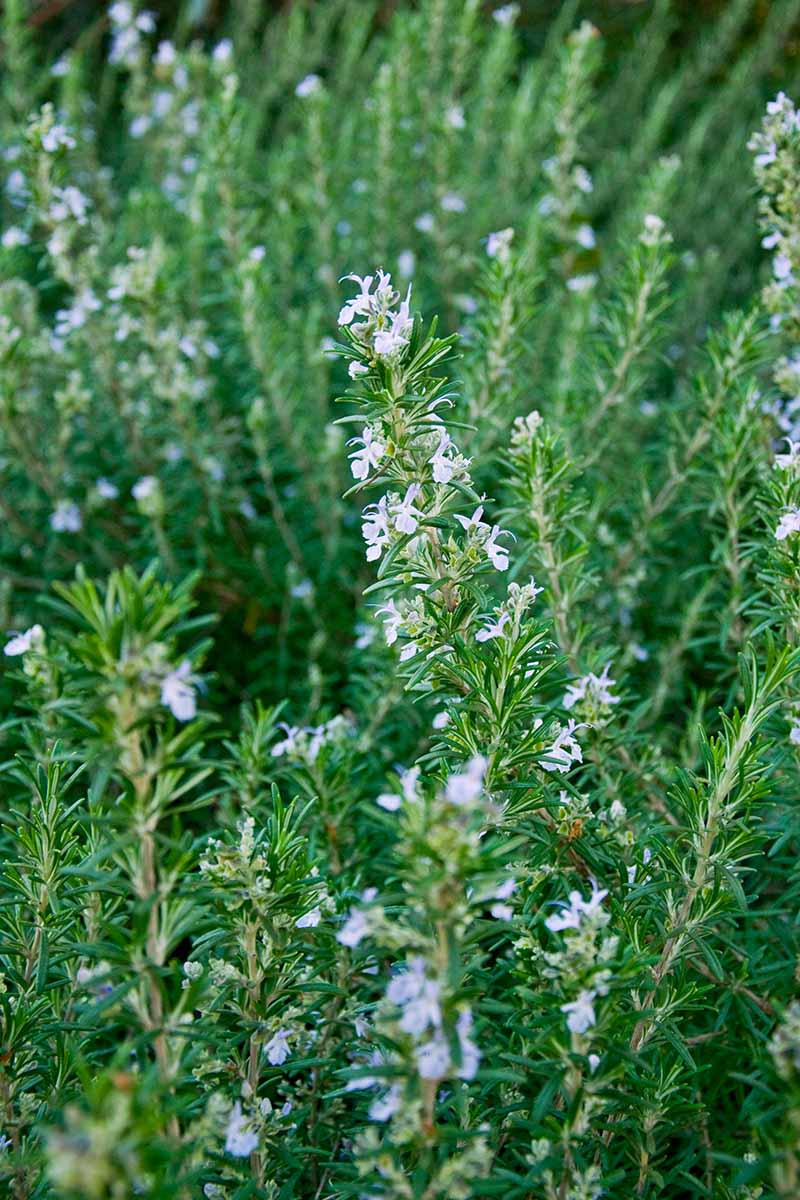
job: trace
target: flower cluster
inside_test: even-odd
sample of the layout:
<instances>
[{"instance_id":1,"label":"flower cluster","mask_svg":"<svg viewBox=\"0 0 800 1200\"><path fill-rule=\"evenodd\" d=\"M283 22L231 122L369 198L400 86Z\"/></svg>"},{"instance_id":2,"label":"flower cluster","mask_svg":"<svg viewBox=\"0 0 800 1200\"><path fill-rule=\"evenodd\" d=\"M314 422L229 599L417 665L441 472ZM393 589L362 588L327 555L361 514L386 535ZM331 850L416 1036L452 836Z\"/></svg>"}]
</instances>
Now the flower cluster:
<instances>
[{"instance_id":1,"label":"flower cluster","mask_svg":"<svg viewBox=\"0 0 800 1200\"><path fill-rule=\"evenodd\" d=\"M598 998L608 994L611 977L609 962L616 957L618 938L604 935L611 916L602 903L609 893L593 884L591 895L585 899L579 891L571 892L567 903L544 920L551 933L564 933L564 950L546 954L547 973L551 978L558 979L560 986L566 990L579 989L574 999L568 1000L560 1006L570 1032L576 1035L585 1035L597 1023L595 1004Z\"/></svg>"}]
</instances>

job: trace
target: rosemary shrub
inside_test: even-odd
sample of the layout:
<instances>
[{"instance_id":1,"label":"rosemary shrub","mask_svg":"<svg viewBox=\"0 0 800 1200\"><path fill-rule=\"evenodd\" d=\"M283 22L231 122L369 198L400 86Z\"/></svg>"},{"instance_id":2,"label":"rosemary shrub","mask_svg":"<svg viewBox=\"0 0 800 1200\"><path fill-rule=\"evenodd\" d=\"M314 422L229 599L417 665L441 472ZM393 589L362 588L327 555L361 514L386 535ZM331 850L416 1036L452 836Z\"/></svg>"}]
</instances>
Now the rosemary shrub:
<instances>
[{"instance_id":1,"label":"rosemary shrub","mask_svg":"<svg viewBox=\"0 0 800 1200\"><path fill-rule=\"evenodd\" d=\"M154 1198L388 1200L795 1199L800 1193L800 594L800 122L784 43L797 24L797 0L776 0L758 22L750 0L734 0L675 63L671 4L655 3L618 48L571 2L542 23L529 5L433 0L386 9L375 0L292 4L267 20L255 0L231 3L227 29L212 39L210 5L180 4L171 19L119 0L53 55L26 0L7 0L2 19L0 306L0 615L5 636L0 675L0 1185L13 1200Z\"/></svg>"}]
</instances>

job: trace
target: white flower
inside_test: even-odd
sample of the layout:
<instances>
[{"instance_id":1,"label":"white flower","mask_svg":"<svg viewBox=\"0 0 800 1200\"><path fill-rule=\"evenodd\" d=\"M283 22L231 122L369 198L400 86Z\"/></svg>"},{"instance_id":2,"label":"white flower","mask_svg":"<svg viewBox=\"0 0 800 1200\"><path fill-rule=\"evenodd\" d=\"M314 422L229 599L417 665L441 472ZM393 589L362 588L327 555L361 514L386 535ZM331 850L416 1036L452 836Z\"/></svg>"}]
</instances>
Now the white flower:
<instances>
[{"instance_id":1,"label":"white flower","mask_svg":"<svg viewBox=\"0 0 800 1200\"><path fill-rule=\"evenodd\" d=\"M666 231L665 222L661 217L655 214L646 214L644 218L644 229L640 236L640 241L644 244L650 246L656 246L662 243L667 243L671 241L671 237Z\"/></svg>"},{"instance_id":2,"label":"white flower","mask_svg":"<svg viewBox=\"0 0 800 1200\"><path fill-rule=\"evenodd\" d=\"M392 981L387 990L387 998L400 1005L403 1010L399 1023L401 1028L412 1036L419 1037L430 1027L436 1029L441 1025L440 988L438 983L424 974L424 960L421 960L423 969L419 971L410 971ZM392 984L411 984L402 994L402 1000L398 995L398 988L393 995L398 998L393 999Z\"/></svg>"},{"instance_id":3,"label":"white flower","mask_svg":"<svg viewBox=\"0 0 800 1200\"><path fill-rule=\"evenodd\" d=\"M497 887L494 893L494 898L500 900L505 900L509 898L516 889L516 881L512 876Z\"/></svg>"},{"instance_id":4,"label":"white flower","mask_svg":"<svg viewBox=\"0 0 800 1200\"><path fill-rule=\"evenodd\" d=\"M157 489L159 484L157 477L152 475L147 475L140 478L134 485L131 491L132 497L138 501L145 500L152 496Z\"/></svg>"},{"instance_id":5,"label":"white flower","mask_svg":"<svg viewBox=\"0 0 800 1200\"><path fill-rule=\"evenodd\" d=\"M504 611L499 615L498 620L489 624L477 632L476 637L476 641L482 643L496 638L500 638L504 636L504 628L512 618L509 612Z\"/></svg>"},{"instance_id":6,"label":"white flower","mask_svg":"<svg viewBox=\"0 0 800 1200\"><path fill-rule=\"evenodd\" d=\"M170 66L174 64L177 58L175 46L171 41L164 40L159 43L153 62L157 65L162 66Z\"/></svg>"},{"instance_id":7,"label":"white flower","mask_svg":"<svg viewBox=\"0 0 800 1200\"><path fill-rule=\"evenodd\" d=\"M359 291L358 295L346 303L340 310L338 318L338 325L347 326L353 321L354 317L359 315L366 316L372 312L373 298L370 293L374 277L370 275L363 277L355 275L349 275L344 278L355 280L359 285Z\"/></svg>"},{"instance_id":8,"label":"white flower","mask_svg":"<svg viewBox=\"0 0 800 1200\"><path fill-rule=\"evenodd\" d=\"M314 928L318 926L322 917L320 907L316 907L296 920L295 925L298 928Z\"/></svg>"},{"instance_id":9,"label":"white flower","mask_svg":"<svg viewBox=\"0 0 800 1200\"><path fill-rule=\"evenodd\" d=\"M230 1113L226 1132L225 1151L236 1157L246 1158L258 1148L258 1136L248 1125L248 1121L243 1116L240 1102L237 1101Z\"/></svg>"},{"instance_id":10,"label":"white flower","mask_svg":"<svg viewBox=\"0 0 800 1200\"><path fill-rule=\"evenodd\" d=\"M421 1078L436 1080L444 1078L448 1073L451 1063L448 1043L442 1034L438 1034L436 1037L419 1047L416 1053L417 1067Z\"/></svg>"},{"instance_id":11,"label":"white flower","mask_svg":"<svg viewBox=\"0 0 800 1200\"><path fill-rule=\"evenodd\" d=\"M577 243L583 248L590 249L594 247L596 243L596 238L595 233L591 225L584 223L579 226L575 235Z\"/></svg>"},{"instance_id":12,"label":"white flower","mask_svg":"<svg viewBox=\"0 0 800 1200\"><path fill-rule=\"evenodd\" d=\"M455 449L453 442L446 430L441 430L439 443L434 453L428 461L433 468L433 478L436 483L443 484L449 483L456 468L452 458L447 456L447 451Z\"/></svg>"},{"instance_id":13,"label":"white flower","mask_svg":"<svg viewBox=\"0 0 800 1200\"><path fill-rule=\"evenodd\" d=\"M570 710L577 703L587 697L596 703L604 705L613 705L619 703L619 697L612 694L610 688L615 685L615 680L609 678L610 664L606 664L600 677L591 672L574 683L569 685L563 700L564 709Z\"/></svg>"},{"instance_id":14,"label":"white flower","mask_svg":"<svg viewBox=\"0 0 800 1200\"><path fill-rule=\"evenodd\" d=\"M459 522L468 534L473 531L478 532L489 529L489 525L482 521L482 517L484 509L482 505L477 507L471 517L466 517L460 514L455 514L455 520Z\"/></svg>"},{"instance_id":15,"label":"white flower","mask_svg":"<svg viewBox=\"0 0 800 1200\"><path fill-rule=\"evenodd\" d=\"M800 509L796 508L792 508L783 514L775 531L775 538L780 541L784 540L789 536L800 531Z\"/></svg>"},{"instance_id":16,"label":"white flower","mask_svg":"<svg viewBox=\"0 0 800 1200\"><path fill-rule=\"evenodd\" d=\"M458 193L451 191L443 194L439 202L442 209L447 212L462 213L466 211L467 205L463 197Z\"/></svg>"},{"instance_id":17,"label":"white flower","mask_svg":"<svg viewBox=\"0 0 800 1200\"><path fill-rule=\"evenodd\" d=\"M452 105L446 112L445 116L448 125L452 128L458 130L463 130L466 124L463 107L460 105Z\"/></svg>"},{"instance_id":18,"label":"white flower","mask_svg":"<svg viewBox=\"0 0 800 1200\"><path fill-rule=\"evenodd\" d=\"M445 709L435 714L432 721L432 727L436 730L440 730L446 727L450 722L450 715Z\"/></svg>"},{"instance_id":19,"label":"white flower","mask_svg":"<svg viewBox=\"0 0 800 1200\"><path fill-rule=\"evenodd\" d=\"M514 236L514 232L513 228L509 227L499 231L490 233L487 239L486 251L489 258L496 258L502 263L507 263L510 256L510 247Z\"/></svg>"},{"instance_id":20,"label":"white flower","mask_svg":"<svg viewBox=\"0 0 800 1200\"><path fill-rule=\"evenodd\" d=\"M551 746L547 751L547 755L540 765L546 770L550 772L566 773L574 762L583 762L582 750L574 735L576 730L582 727L571 718L566 727L561 729Z\"/></svg>"},{"instance_id":21,"label":"white flower","mask_svg":"<svg viewBox=\"0 0 800 1200\"><path fill-rule=\"evenodd\" d=\"M69 149L75 148L76 144L75 138L69 133L63 125L59 124L55 124L48 130L42 134L41 142L43 150L47 153L54 153L62 146Z\"/></svg>"},{"instance_id":22,"label":"white flower","mask_svg":"<svg viewBox=\"0 0 800 1200\"><path fill-rule=\"evenodd\" d=\"M185 660L164 678L161 685L161 703L169 708L176 720L183 722L193 719L196 714L197 707L194 687L188 681L191 676L191 663Z\"/></svg>"},{"instance_id":23,"label":"white flower","mask_svg":"<svg viewBox=\"0 0 800 1200\"><path fill-rule=\"evenodd\" d=\"M119 488L105 477L100 477L96 482L95 489L101 498L111 500L116 499L119 495Z\"/></svg>"},{"instance_id":24,"label":"white flower","mask_svg":"<svg viewBox=\"0 0 800 1200\"><path fill-rule=\"evenodd\" d=\"M473 1023L471 1010L467 1008L461 1011L456 1023L456 1031L458 1036L461 1055L461 1065L457 1073L459 1078L466 1080L470 1080L474 1078L477 1072L480 1061L480 1052L477 1046L470 1036Z\"/></svg>"},{"instance_id":25,"label":"white flower","mask_svg":"<svg viewBox=\"0 0 800 1200\"><path fill-rule=\"evenodd\" d=\"M791 261L787 255L780 253L774 257L773 264L773 273L777 281L787 280L791 277L792 271L792 266Z\"/></svg>"},{"instance_id":26,"label":"white flower","mask_svg":"<svg viewBox=\"0 0 800 1200\"><path fill-rule=\"evenodd\" d=\"M144 114L140 114L131 121L129 128L129 133L132 138L137 139L144 137L151 127L152 123L150 118Z\"/></svg>"},{"instance_id":27,"label":"white flower","mask_svg":"<svg viewBox=\"0 0 800 1200\"><path fill-rule=\"evenodd\" d=\"M356 445L360 443L361 449L357 450L350 454L352 476L358 480L364 480L368 477L370 470L377 467L386 450L385 444L375 439L371 428L368 426L363 429L361 437L352 438L347 445Z\"/></svg>"},{"instance_id":28,"label":"white flower","mask_svg":"<svg viewBox=\"0 0 800 1200\"><path fill-rule=\"evenodd\" d=\"M509 3L495 10L492 15L494 20L501 26L510 26L514 22L519 11L519 5L515 3Z\"/></svg>"},{"instance_id":29,"label":"white flower","mask_svg":"<svg viewBox=\"0 0 800 1200\"><path fill-rule=\"evenodd\" d=\"M18 227L11 226L2 233L2 244L3 248L12 249L30 244L30 237L25 231Z\"/></svg>"},{"instance_id":30,"label":"white flower","mask_svg":"<svg viewBox=\"0 0 800 1200\"><path fill-rule=\"evenodd\" d=\"M777 150L775 142L772 142L767 144L763 151L755 156L754 162L757 167L762 168L769 166L777 160Z\"/></svg>"},{"instance_id":31,"label":"white flower","mask_svg":"<svg viewBox=\"0 0 800 1200\"><path fill-rule=\"evenodd\" d=\"M406 250L399 253L397 261L398 263L398 271L401 276L407 279L412 277L414 273L416 264L416 258L414 252L410 250Z\"/></svg>"},{"instance_id":32,"label":"white flower","mask_svg":"<svg viewBox=\"0 0 800 1200\"><path fill-rule=\"evenodd\" d=\"M392 506L391 513L397 531L404 534L412 534L417 530L418 518L424 517L424 513L414 506L413 502L419 495L422 487L417 483L413 483L408 486L404 498Z\"/></svg>"},{"instance_id":33,"label":"white flower","mask_svg":"<svg viewBox=\"0 0 800 1200\"><path fill-rule=\"evenodd\" d=\"M306 98L316 93L321 89L322 83L320 76L316 74L312 73L305 76L297 85L295 89L295 94L301 98Z\"/></svg>"},{"instance_id":34,"label":"white flower","mask_svg":"<svg viewBox=\"0 0 800 1200\"><path fill-rule=\"evenodd\" d=\"M390 599L386 605L381 607L376 610L377 615L387 614L384 621L384 633L387 645L393 645L396 641L404 618L396 606L394 599Z\"/></svg>"},{"instance_id":35,"label":"white flower","mask_svg":"<svg viewBox=\"0 0 800 1200\"><path fill-rule=\"evenodd\" d=\"M402 796L395 793L383 793L377 798L376 803L388 811L397 811L405 799L406 803L413 803L418 800L417 785L421 768L416 766L406 770L400 770L400 776Z\"/></svg>"},{"instance_id":36,"label":"white flower","mask_svg":"<svg viewBox=\"0 0 800 1200\"><path fill-rule=\"evenodd\" d=\"M294 754L297 748L297 740L302 731L298 726L290 726L284 722L280 722L279 727L284 729L286 733L286 737L272 746L271 753L272 757L280 757L286 754Z\"/></svg>"},{"instance_id":37,"label":"white flower","mask_svg":"<svg viewBox=\"0 0 800 1200\"><path fill-rule=\"evenodd\" d=\"M432 233L435 227L435 217L430 213L422 213L415 219L414 224L415 228L420 232L428 234Z\"/></svg>"},{"instance_id":38,"label":"white flower","mask_svg":"<svg viewBox=\"0 0 800 1200\"><path fill-rule=\"evenodd\" d=\"M269 1063L274 1066L283 1064L290 1055L291 1051L288 1041L288 1031L280 1029L270 1040L265 1046L265 1050Z\"/></svg>"},{"instance_id":39,"label":"white flower","mask_svg":"<svg viewBox=\"0 0 800 1200\"><path fill-rule=\"evenodd\" d=\"M601 910L602 902L608 894L608 889L601 889L593 882L591 895L585 901L578 890L570 891L568 903L561 905L561 910L547 918L545 922L546 927L552 932L557 932L567 929L578 929L584 916L592 916Z\"/></svg>"},{"instance_id":40,"label":"white flower","mask_svg":"<svg viewBox=\"0 0 800 1200\"><path fill-rule=\"evenodd\" d=\"M479 754L471 759L463 773L451 775L448 779L445 792L446 799L451 803L459 807L473 804L480 796L487 764L487 760Z\"/></svg>"},{"instance_id":41,"label":"white flower","mask_svg":"<svg viewBox=\"0 0 800 1200\"><path fill-rule=\"evenodd\" d=\"M570 277L567 281L567 289L575 293L586 293L594 287L597 281L597 276L591 273Z\"/></svg>"},{"instance_id":42,"label":"white flower","mask_svg":"<svg viewBox=\"0 0 800 1200\"><path fill-rule=\"evenodd\" d=\"M366 557L367 561L374 561L380 558L383 551L389 540L390 534L387 496L382 496L378 502L370 505L364 511L362 525L362 536L367 544Z\"/></svg>"},{"instance_id":43,"label":"white flower","mask_svg":"<svg viewBox=\"0 0 800 1200\"><path fill-rule=\"evenodd\" d=\"M351 948L357 946L369 932L369 923L365 913L361 910L351 909L349 916L343 927L337 934L337 941L341 944Z\"/></svg>"},{"instance_id":44,"label":"white flower","mask_svg":"<svg viewBox=\"0 0 800 1200\"><path fill-rule=\"evenodd\" d=\"M363 363L353 359L348 366L348 373L351 379L355 379L368 373L369 369L368 366Z\"/></svg>"},{"instance_id":45,"label":"white flower","mask_svg":"<svg viewBox=\"0 0 800 1200\"><path fill-rule=\"evenodd\" d=\"M409 342L413 324L410 315L410 303L411 285L409 285L407 294L396 313L390 314L391 326L387 329L378 330L375 334L373 340L373 346L376 357L389 358L400 352Z\"/></svg>"},{"instance_id":46,"label":"white flower","mask_svg":"<svg viewBox=\"0 0 800 1200\"><path fill-rule=\"evenodd\" d=\"M622 802L616 797L609 808L609 817L614 823L619 823L626 818L627 811Z\"/></svg>"},{"instance_id":47,"label":"white flower","mask_svg":"<svg viewBox=\"0 0 800 1200\"><path fill-rule=\"evenodd\" d=\"M496 570L504 571L508 568L509 562L509 558L508 551L503 547L497 544L498 537L507 536L507 531L501 530L499 526L494 525L489 536L483 547Z\"/></svg>"},{"instance_id":48,"label":"white flower","mask_svg":"<svg viewBox=\"0 0 800 1200\"><path fill-rule=\"evenodd\" d=\"M385 1122L395 1115L400 1106L402 1089L400 1084L393 1084L385 1094L373 1101L369 1109L369 1119L379 1122Z\"/></svg>"},{"instance_id":49,"label":"white flower","mask_svg":"<svg viewBox=\"0 0 800 1200\"><path fill-rule=\"evenodd\" d=\"M51 514L49 520L50 527L57 532L79 532L82 527L82 518L80 510L76 504L65 500L57 501L55 510Z\"/></svg>"},{"instance_id":50,"label":"white flower","mask_svg":"<svg viewBox=\"0 0 800 1200\"><path fill-rule=\"evenodd\" d=\"M585 194L590 194L593 190L593 183L591 175L585 167L579 165L574 168L573 177L575 183L579 190Z\"/></svg>"},{"instance_id":51,"label":"white flower","mask_svg":"<svg viewBox=\"0 0 800 1200\"><path fill-rule=\"evenodd\" d=\"M579 994L576 1000L565 1004L561 1006L561 1011L568 1014L567 1025L571 1032L580 1034L584 1033L597 1022L594 1009L594 1001L597 994L593 991L584 989Z\"/></svg>"},{"instance_id":52,"label":"white flower","mask_svg":"<svg viewBox=\"0 0 800 1200\"><path fill-rule=\"evenodd\" d=\"M53 222L64 222L71 218L79 224L85 224L90 201L77 187L69 185L63 188L54 186L52 193L53 201L50 207L49 214Z\"/></svg>"},{"instance_id":53,"label":"white flower","mask_svg":"<svg viewBox=\"0 0 800 1200\"><path fill-rule=\"evenodd\" d=\"M44 631L41 625L35 624L22 633L12 636L4 648L4 654L11 657L25 654L34 648L40 648L44 639Z\"/></svg>"},{"instance_id":54,"label":"white flower","mask_svg":"<svg viewBox=\"0 0 800 1200\"><path fill-rule=\"evenodd\" d=\"M231 39L225 38L220 41L214 48L212 54L213 61L220 64L224 64L231 59L233 51L233 45Z\"/></svg>"}]
</instances>

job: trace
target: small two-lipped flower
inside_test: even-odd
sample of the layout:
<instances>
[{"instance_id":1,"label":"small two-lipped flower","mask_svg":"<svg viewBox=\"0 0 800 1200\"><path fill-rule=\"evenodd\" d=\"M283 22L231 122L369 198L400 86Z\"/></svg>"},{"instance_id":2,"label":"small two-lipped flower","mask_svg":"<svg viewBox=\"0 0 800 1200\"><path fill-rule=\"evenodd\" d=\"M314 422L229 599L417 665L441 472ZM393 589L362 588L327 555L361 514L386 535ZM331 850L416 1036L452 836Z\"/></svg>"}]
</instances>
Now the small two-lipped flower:
<instances>
[{"instance_id":1,"label":"small two-lipped flower","mask_svg":"<svg viewBox=\"0 0 800 1200\"><path fill-rule=\"evenodd\" d=\"M602 902L608 894L608 889L600 889L593 880L591 895L586 900L576 889L570 892L567 903L561 904L560 911L554 913L545 920L546 927L552 932L559 932L570 929L578 930L586 917L592 917L601 910Z\"/></svg>"},{"instance_id":2,"label":"small two-lipped flower","mask_svg":"<svg viewBox=\"0 0 800 1200\"><path fill-rule=\"evenodd\" d=\"M162 704L169 708L176 720L183 722L191 720L195 717L197 709L196 696L193 680L191 664L187 659L162 679L160 696Z\"/></svg>"},{"instance_id":3,"label":"small two-lipped flower","mask_svg":"<svg viewBox=\"0 0 800 1200\"><path fill-rule=\"evenodd\" d=\"M800 508L794 507L787 510L781 517L775 531L775 537L777 541L782 541L792 535L800 532Z\"/></svg>"},{"instance_id":4,"label":"small two-lipped flower","mask_svg":"<svg viewBox=\"0 0 800 1200\"><path fill-rule=\"evenodd\" d=\"M31 651L42 651L44 644L44 630L40 624L35 624L23 632L12 636L4 648L4 654L9 657L21 656Z\"/></svg>"},{"instance_id":5,"label":"small two-lipped flower","mask_svg":"<svg viewBox=\"0 0 800 1200\"><path fill-rule=\"evenodd\" d=\"M410 310L411 284L397 311L392 307L399 299L399 294L394 288L389 274L379 269L376 276L369 275L362 277L352 274L342 277L358 283L359 293L341 307L338 320L339 326L350 327L352 333L359 342L363 343L374 358L390 361L396 359L409 343L413 326ZM364 373L363 364L351 364L349 371L352 379ZM363 322L353 324L357 317L364 318Z\"/></svg>"},{"instance_id":6,"label":"small two-lipped flower","mask_svg":"<svg viewBox=\"0 0 800 1200\"><path fill-rule=\"evenodd\" d=\"M474 533L481 542L482 546L495 569L501 571L507 570L509 565L509 552L505 547L499 544L499 539L508 535L508 531L502 530L497 524L491 527L482 520L483 506L481 505L476 508L471 517L466 517L460 514L455 514L455 518L468 534Z\"/></svg>"},{"instance_id":7,"label":"small two-lipped flower","mask_svg":"<svg viewBox=\"0 0 800 1200\"><path fill-rule=\"evenodd\" d=\"M367 479L371 470L377 468L386 451L386 445L374 435L373 430L368 426L363 429L361 436L350 440L347 445L360 445L361 448L350 454L352 475L357 480L362 481Z\"/></svg>"}]
</instances>

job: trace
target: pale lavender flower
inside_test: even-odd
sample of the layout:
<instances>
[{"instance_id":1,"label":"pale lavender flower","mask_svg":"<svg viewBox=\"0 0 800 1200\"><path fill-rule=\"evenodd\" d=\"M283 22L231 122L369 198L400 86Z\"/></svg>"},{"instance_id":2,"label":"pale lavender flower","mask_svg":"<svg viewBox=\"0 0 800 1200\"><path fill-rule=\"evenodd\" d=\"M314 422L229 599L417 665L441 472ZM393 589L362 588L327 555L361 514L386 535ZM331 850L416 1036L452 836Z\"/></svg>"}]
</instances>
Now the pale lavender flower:
<instances>
[{"instance_id":1,"label":"pale lavender flower","mask_svg":"<svg viewBox=\"0 0 800 1200\"><path fill-rule=\"evenodd\" d=\"M484 544L484 548L494 567L500 571L504 571L508 568L509 562L509 556L508 551L497 543L497 538L508 535L508 531L501 530L499 526L494 525L491 530L490 536Z\"/></svg>"},{"instance_id":2,"label":"pale lavender flower","mask_svg":"<svg viewBox=\"0 0 800 1200\"><path fill-rule=\"evenodd\" d=\"M464 1008L457 1018L456 1027L461 1055L461 1065L457 1073L459 1078L466 1080L472 1080L477 1073L481 1057L479 1049L470 1036L473 1024L472 1014L470 1008Z\"/></svg>"},{"instance_id":3,"label":"pale lavender flower","mask_svg":"<svg viewBox=\"0 0 800 1200\"><path fill-rule=\"evenodd\" d=\"M452 775L448 778L445 794L447 801L459 807L471 805L478 799L482 791L487 762L485 757L477 755L470 760L464 772Z\"/></svg>"},{"instance_id":4,"label":"pale lavender flower","mask_svg":"<svg viewBox=\"0 0 800 1200\"><path fill-rule=\"evenodd\" d=\"M30 237L24 230L18 227L12 226L3 232L1 241L4 248L11 249L24 246L30 244Z\"/></svg>"},{"instance_id":5,"label":"pale lavender flower","mask_svg":"<svg viewBox=\"0 0 800 1200\"><path fill-rule=\"evenodd\" d=\"M385 1094L372 1102L368 1114L370 1119L381 1123L386 1121L396 1114L400 1107L402 1090L401 1084L393 1084Z\"/></svg>"},{"instance_id":6,"label":"pale lavender flower","mask_svg":"<svg viewBox=\"0 0 800 1200\"><path fill-rule=\"evenodd\" d=\"M362 525L362 535L367 545L366 556L367 561L374 561L380 558L390 538L388 504L387 497L383 495L378 502L367 506L364 511Z\"/></svg>"},{"instance_id":7,"label":"pale lavender flower","mask_svg":"<svg viewBox=\"0 0 800 1200\"><path fill-rule=\"evenodd\" d=\"M583 727L571 719L566 727L562 728L547 752L547 756L540 764L544 769L550 772L566 773L574 762L583 762L581 747L574 735L577 729Z\"/></svg>"},{"instance_id":8,"label":"pale lavender flower","mask_svg":"<svg viewBox=\"0 0 800 1200\"><path fill-rule=\"evenodd\" d=\"M421 1078L436 1080L444 1078L450 1069L451 1063L449 1048L447 1041L442 1034L437 1034L435 1037L417 1049L416 1056L418 1071Z\"/></svg>"},{"instance_id":9,"label":"pale lavender flower","mask_svg":"<svg viewBox=\"0 0 800 1200\"><path fill-rule=\"evenodd\" d=\"M225 1147L226 1152L236 1157L246 1158L258 1148L258 1136L251 1128L248 1120L243 1116L240 1102L237 1101L231 1111L227 1125Z\"/></svg>"},{"instance_id":10,"label":"pale lavender flower","mask_svg":"<svg viewBox=\"0 0 800 1200\"><path fill-rule=\"evenodd\" d=\"M4 655L11 657L23 655L32 649L37 648L44 642L44 632L41 625L35 624L22 633L14 635L6 644L4 648Z\"/></svg>"},{"instance_id":11,"label":"pale lavender flower","mask_svg":"<svg viewBox=\"0 0 800 1200\"><path fill-rule=\"evenodd\" d=\"M161 686L161 703L169 708L176 720L183 722L193 719L197 710L195 690L191 682L191 663L185 659L181 664L167 675L163 680Z\"/></svg>"},{"instance_id":12,"label":"pale lavender flower","mask_svg":"<svg viewBox=\"0 0 800 1200\"><path fill-rule=\"evenodd\" d=\"M314 928L318 926L322 918L320 907L316 907L298 918L295 922L295 926L302 929L309 928Z\"/></svg>"},{"instance_id":13,"label":"pale lavender flower","mask_svg":"<svg viewBox=\"0 0 800 1200\"><path fill-rule=\"evenodd\" d=\"M280 1028L265 1046L265 1053L270 1064L274 1066L282 1065L290 1055L291 1051L288 1040L288 1031Z\"/></svg>"},{"instance_id":14,"label":"pale lavender flower","mask_svg":"<svg viewBox=\"0 0 800 1200\"><path fill-rule=\"evenodd\" d=\"M571 1032L579 1034L584 1033L597 1022L594 1009L595 991L584 989L579 994L576 1000L561 1005L561 1011L568 1015L567 1026Z\"/></svg>"},{"instance_id":15,"label":"pale lavender flower","mask_svg":"<svg viewBox=\"0 0 800 1200\"><path fill-rule=\"evenodd\" d=\"M446 430L442 430L439 443L434 453L428 461L433 468L433 477L435 482L441 484L448 484L452 478L456 466L447 452L455 449L453 442Z\"/></svg>"},{"instance_id":16,"label":"pale lavender flower","mask_svg":"<svg viewBox=\"0 0 800 1200\"><path fill-rule=\"evenodd\" d=\"M412 534L417 530L418 519L425 515L421 510L414 506L414 500L420 495L421 487L419 483L413 483L408 486L404 498L392 506L391 512L396 530L404 534Z\"/></svg>"},{"instance_id":17,"label":"pale lavender flower","mask_svg":"<svg viewBox=\"0 0 800 1200\"><path fill-rule=\"evenodd\" d=\"M396 642L403 619L402 615L398 609L394 599L390 599L385 606L380 607L376 611L376 615L386 614L384 621L384 633L387 645L391 645Z\"/></svg>"},{"instance_id":18,"label":"pale lavender flower","mask_svg":"<svg viewBox=\"0 0 800 1200\"><path fill-rule=\"evenodd\" d=\"M358 945L369 932L369 924L366 914L361 910L352 909L344 925L337 934L337 940L340 944L352 948Z\"/></svg>"},{"instance_id":19,"label":"pale lavender flower","mask_svg":"<svg viewBox=\"0 0 800 1200\"><path fill-rule=\"evenodd\" d=\"M800 532L800 509L796 508L791 508L781 516L779 523L775 531L775 538L780 541L784 540L791 535Z\"/></svg>"},{"instance_id":20,"label":"pale lavender flower","mask_svg":"<svg viewBox=\"0 0 800 1200\"><path fill-rule=\"evenodd\" d=\"M519 5L516 3L509 3L495 10L492 15L494 20L501 26L509 26L513 24L519 11Z\"/></svg>"},{"instance_id":21,"label":"pale lavender flower","mask_svg":"<svg viewBox=\"0 0 800 1200\"><path fill-rule=\"evenodd\" d=\"M51 528L57 532L68 532L75 533L81 530L83 522L80 510L76 504L70 501L62 500L57 502L56 507L50 516L49 523Z\"/></svg>"},{"instance_id":22,"label":"pale lavender flower","mask_svg":"<svg viewBox=\"0 0 800 1200\"><path fill-rule=\"evenodd\" d=\"M450 191L443 194L440 200L440 206L445 212L461 213L465 212L467 207L465 199L458 192Z\"/></svg>"},{"instance_id":23,"label":"pale lavender flower","mask_svg":"<svg viewBox=\"0 0 800 1200\"><path fill-rule=\"evenodd\" d=\"M297 85L295 89L295 94L301 98L306 98L320 91L322 84L321 78L318 74L312 73L305 76Z\"/></svg>"},{"instance_id":24,"label":"pale lavender flower","mask_svg":"<svg viewBox=\"0 0 800 1200\"><path fill-rule=\"evenodd\" d=\"M348 445L360 445L361 449L355 451L349 455L351 462L351 471L354 478L363 481L368 477L370 470L377 467L386 450L385 444L375 438L372 430L368 425L362 432L361 436L349 440Z\"/></svg>"},{"instance_id":25,"label":"pale lavender flower","mask_svg":"<svg viewBox=\"0 0 800 1200\"><path fill-rule=\"evenodd\" d=\"M491 622L476 633L476 641L482 643L494 639L504 637L504 631L505 627L511 620L511 616L509 612L503 611L495 622Z\"/></svg>"}]
</instances>

